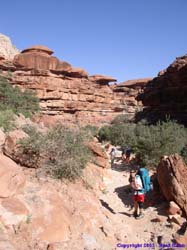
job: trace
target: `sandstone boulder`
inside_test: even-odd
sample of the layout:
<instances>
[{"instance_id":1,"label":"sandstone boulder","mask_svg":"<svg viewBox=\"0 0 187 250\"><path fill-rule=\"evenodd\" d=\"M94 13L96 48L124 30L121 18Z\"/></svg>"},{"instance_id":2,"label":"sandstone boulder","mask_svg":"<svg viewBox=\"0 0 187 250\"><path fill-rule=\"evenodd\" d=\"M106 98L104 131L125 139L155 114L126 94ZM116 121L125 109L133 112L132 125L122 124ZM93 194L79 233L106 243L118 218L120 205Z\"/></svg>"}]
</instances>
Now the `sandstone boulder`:
<instances>
[{"instance_id":1,"label":"sandstone boulder","mask_svg":"<svg viewBox=\"0 0 187 250\"><path fill-rule=\"evenodd\" d=\"M119 90L123 91L123 89L127 88L129 91L129 88L136 89L142 89L142 90L147 86L145 85L149 83L148 82L152 80L152 78L142 78L144 79L139 79L129 80L118 84L114 86L114 91L119 91Z\"/></svg>"},{"instance_id":2,"label":"sandstone boulder","mask_svg":"<svg viewBox=\"0 0 187 250\"><path fill-rule=\"evenodd\" d=\"M13 130L15 131L11 131L7 136L3 150L4 154L8 156L16 162L23 166L30 168L37 168L39 167L41 162L44 158L41 157L37 152L38 151L34 152L33 151L32 149L28 150L28 149L25 150L19 143L20 140L25 138L30 137L24 131L20 130Z\"/></svg>"},{"instance_id":3,"label":"sandstone boulder","mask_svg":"<svg viewBox=\"0 0 187 250\"><path fill-rule=\"evenodd\" d=\"M6 138L6 134L1 130L3 129L0 129L0 152L1 152L5 143Z\"/></svg>"},{"instance_id":4,"label":"sandstone boulder","mask_svg":"<svg viewBox=\"0 0 187 250\"><path fill-rule=\"evenodd\" d=\"M170 201L169 204L169 209L168 207L167 212L170 216L171 215L181 214L181 210L179 206L173 201Z\"/></svg>"},{"instance_id":5,"label":"sandstone boulder","mask_svg":"<svg viewBox=\"0 0 187 250\"><path fill-rule=\"evenodd\" d=\"M106 159L108 159L108 157L104 150L103 149L99 144L94 141L90 142L88 144L89 149L96 155Z\"/></svg>"},{"instance_id":6,"label":"sandstone boulder","mask_svg":"<svg viewBox=\"0 0 187 250\"><path fill-rule=\"evenodd\" d=\"M10 132L9 132L6 138L4 148L3 150L4 154L8 156L14 160L18 162L19 156L19 147L18 142L22 139L28 137L28 136L24 131L20 130L15 130Z\"/></svg>"},{"instance_id":7,"label":"sandstone boulder","mask_svg":"<svg viewBox=\"0 0 187 250\"><path fill-rule=\"evenodd\" d=\"M9 158L1 154L0 157L0 198L4 198L13 196L14 195L22 190L25 184L25 177L23 173L21 168L14 162Z\"/></svg>"},{"instance_id":8,"label":"sandstone boulder","mask_svg":"<svg viewBox=\"0 0 187 250\"><path fill-rule=\"evenodd\" d=\"M187 187L187 168L182 159L178 154L162 158L157 168L157 176L160 187L161 190L163 194L168 201L173 201L184 211L186 216L187 216L187 191L186 193Z\"/></svg>"},{"instance_id":9,"label":"sandstone boulder","mask_svg":"<svg viewBox=\"0 0 187 250\"><path fill-rule=\"evenodd\" d=\"M22 53L33 52L40 52L50 55L54 53L52 50L45 46L41 45L35 45L37 46L33 46L29 48L22 50L21 54Z\"/></svg>"},{"instance_id":10,"label":"sandstone boulder","mask_svg":"<svg viewBox=\"0 0 187 250\"><path fill-rule=\"evenodd\" d=\"M24 50L19 54L14 57L13 64L18 68L22 68L28 70L33 70L31 69L40 70L50 70L56 72L62 72L60 73L66 72L71 69L71 65L69 63L61 61L55 57L50 55L54 52L48 48L44 46L34 46L32 47Z\"/></svg>"},{"instance_id":11,"label":"sandstone boulder","mask_svg":"<svg viewBox=\"0 0 187 250\"><path fill-rule=\"evenodd\" d=\"M68 71L68 73L66 75L73 77L80 78L87 78L88 76L88 74L84 69L80 68L70 68Z\"/></svg>"},{"instance_id":12,"label":"sandstone boulder","mask_svg":"<svg viewBox=\"0 0 187 250\"><path fill-rule=\"evenodd\" d=\"M104 84L104 85L106 84L107 86L109 82L114 82L118 81L114 78L108 76L100 75L96 74L98 75L93 75L89 77L89 80L93 81L100 84Z\"/></svg>"},{"instance_id":13,"label":"sandstone boulder","mask_svg":"<svg viewBox=\"0 0 187 250\"><path fill-rule=\"evenodd\" d=\"M108 157L104 150L103 149L96 141L92 141L87 144L89 148L93 153L95 156L95 161L94 159L95 164L97 164L99 166L104 168L108 168L110 166L109 163Z\"/></svg>"}]
</instances>

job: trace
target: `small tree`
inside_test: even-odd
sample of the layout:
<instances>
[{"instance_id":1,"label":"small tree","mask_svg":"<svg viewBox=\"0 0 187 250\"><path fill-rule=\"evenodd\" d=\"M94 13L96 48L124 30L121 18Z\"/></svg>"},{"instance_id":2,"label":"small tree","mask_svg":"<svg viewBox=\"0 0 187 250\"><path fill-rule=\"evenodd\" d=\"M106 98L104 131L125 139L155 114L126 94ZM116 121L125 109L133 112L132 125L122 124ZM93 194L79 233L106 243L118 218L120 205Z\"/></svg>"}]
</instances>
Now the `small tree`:
<instances>
[{"instance_id":1,"label":"small tree","mask_svg":"<svg viewBox=\"0 0 187 250\"><path fill-rule=\"evenodd\" d=\"M65 178L71 180L73 180L81 176L82 172L91 156L90 152L85 142L86 138L85 131L83 132L77 129L70 129L58 124L58 125L52 128L45 134L38 132L33 128L26 129L25 132L30 136L27 138L25 138L20 141L20 148L22 155L26 154L26 158L28 155L31 160L29 164L34 167L38 167L46 169L46 171L56 178Z\"/></svg>"},{"instance_id":2,"label":"small tree","mask_svg":"<svg viewBox=\"0 0 187 250\"><path fill-rule=\"evenodd\" d=\"M169 121L169 120L165 122L159 122L155 125L150 125L142 123L135 124L131 123L126 123L122 125L113 125L108 127L101 128L98 135L101 135L100 139L107 138L112 144L121 146L130 145L132 149L136 154L140 155L144 163L149 166L155 166L158 164L160 157L164 155L168 155L176 153L186 156L187 135L187 131L185 127L181 125L174 121Z\"/></svg>"}]
</instances>

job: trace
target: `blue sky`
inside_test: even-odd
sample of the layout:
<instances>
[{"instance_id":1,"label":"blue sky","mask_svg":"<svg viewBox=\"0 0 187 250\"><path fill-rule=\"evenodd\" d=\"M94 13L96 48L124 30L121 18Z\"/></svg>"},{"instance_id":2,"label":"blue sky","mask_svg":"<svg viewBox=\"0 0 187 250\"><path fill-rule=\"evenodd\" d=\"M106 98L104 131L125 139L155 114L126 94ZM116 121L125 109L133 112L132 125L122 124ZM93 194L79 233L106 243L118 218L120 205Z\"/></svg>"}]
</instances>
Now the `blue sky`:
<instances>
[{"instance_id":1,"label":"blue sky","mask_svg":"<svg viewBox=\"0 0 187 250\"><path fill-rule=\"evenodd\" d=\"M131 79L156 76L159 71L167 67L176 57L187 53L187 0L52 0L12 0L1 1L0 32L10 37L17 48L22 49L39 44L45 45L54 50L57 57L70 63L75 67L82 67L90 74L102 74L115 77L120 82Z\"/></svg>"}]
</instances>

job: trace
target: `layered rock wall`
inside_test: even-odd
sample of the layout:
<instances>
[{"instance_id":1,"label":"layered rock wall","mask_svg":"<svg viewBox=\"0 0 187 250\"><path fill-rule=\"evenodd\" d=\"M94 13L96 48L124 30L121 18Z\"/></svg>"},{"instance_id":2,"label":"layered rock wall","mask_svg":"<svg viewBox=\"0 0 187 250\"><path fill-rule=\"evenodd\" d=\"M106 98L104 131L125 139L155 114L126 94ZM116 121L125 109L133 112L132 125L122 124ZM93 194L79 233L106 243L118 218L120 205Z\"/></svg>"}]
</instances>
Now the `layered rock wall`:
<instances>
[{"instance_id":1,"label":"layered rock wall","mask_svg":"<svg viewBox=\"0 0 187 250\"><path fill-rule=\"evenodd\" d=\"M167 69L160 72L157 77L148 83L143 93L139 95L138 100L143 102L144 107L145 107L142 118L146 118L152 122L155 122L160 119L165 119L166 116L171 118L177 120L182 123L187 124L187 65L187 55L177 58Z\"/></svg>"},{"instance_id":2,"label":"layered rock wall","mask_svg":"<svg viewBox=\"0 0 187 250\"><path fill-rule=\"evenodd\" d=\"M2 74L6 75L7 71L11 71L11 83L24 89L30 89L35 91L40 100L40 104L43 115L43 119L47 121L57 119L63 120L65 122L69 122L89 124L94 124L96 125L110 122L116 116L120 114L129 114L132 118L139 104L135 98L142 89L142 86L148 81L143 79L138 86L138 79L127 83L127 87L124 83L120 85L109 85L110 82L114 82L117 80L109 76L97 75L89 76L87 72L84 69L72 67L69 63L60 60L52 55L53 51L46 47L38 45L24 50L14 57L13 61L8 61L2 58L0 60L0 69L2 70Z\"/></svg>"}]
</instances>

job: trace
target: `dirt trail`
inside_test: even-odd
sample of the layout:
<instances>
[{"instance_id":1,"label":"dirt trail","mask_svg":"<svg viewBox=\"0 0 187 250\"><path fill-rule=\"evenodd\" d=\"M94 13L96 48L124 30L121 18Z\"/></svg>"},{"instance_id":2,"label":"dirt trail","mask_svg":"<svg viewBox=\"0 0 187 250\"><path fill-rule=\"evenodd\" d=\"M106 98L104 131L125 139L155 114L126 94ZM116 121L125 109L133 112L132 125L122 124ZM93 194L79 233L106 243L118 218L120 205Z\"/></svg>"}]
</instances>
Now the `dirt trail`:
<instances>
[{"instance_id":1,"label":"dirt trail","mask_svg":"<svg viewBox=\"0 0 187 250\"><path fill-rule=\"evenodd\" d=\"M106 183L106 189L104 193L100 197L102 203L104 207L110 211L114 221L112 226L116 229L116 236L118 243L127 244L142 244L146 243L154 245L156 249L158 245L159 239L162 238L162 243L167 244L172 243L172 235L181 227L175 224L171 227L171 224L167 222L167 217L165 213L164 215L163 203L152 207L148 207L144 210L145 214L144 218L138 220L132 217L133 209L132 207L133 203L132 198L133 194L130 190L128 179L130 166L122 164L121 161L115 161L113 168L108 170L111 176L112 176L111 181ZM123 249L116 246L112 249ZM150 249L148 246L143 249ZM136 248L140 250L143 248ZM160 221L154 222L159 219Z\"/></svg>"}]
</instances>

